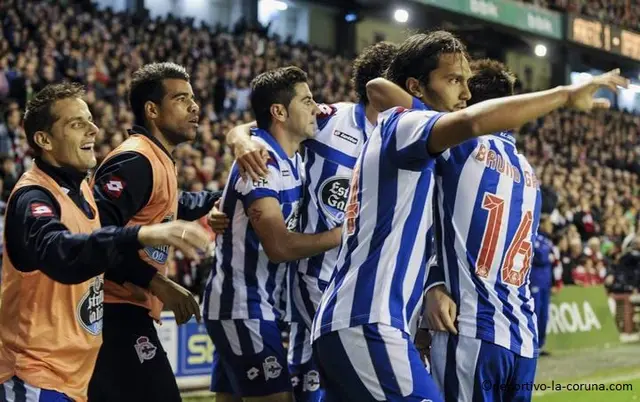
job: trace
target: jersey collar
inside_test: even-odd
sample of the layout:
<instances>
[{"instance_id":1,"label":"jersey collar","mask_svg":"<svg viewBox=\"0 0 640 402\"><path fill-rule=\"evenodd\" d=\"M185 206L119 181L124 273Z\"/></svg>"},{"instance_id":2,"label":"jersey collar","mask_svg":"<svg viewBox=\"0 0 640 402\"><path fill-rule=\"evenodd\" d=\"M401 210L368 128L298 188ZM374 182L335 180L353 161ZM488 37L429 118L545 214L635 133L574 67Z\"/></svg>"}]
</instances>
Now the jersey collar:
<instances>
[{"instance_id":1,"label":"jersey collar","mask_svg":"<svg viewBox=\"0 0 640 402\"><path fill-rule=\"evenodd\" d=\"M289 160L290 158L286 153L281 146L277 141L270 133L265 130L257 128L251 129L253 135L263 139L276 153L278 156L284 160Z\"/></svg>"},{"instance_id":2,"label":"jersey collar","mask_svg":"<svg viewBox=\"0 0 640 402\"><path fill-rule=\"evenodd\" d=\"M496 133L494 135L511 143L516 146L516 140L514 136L513 135L513 131L511 130L506 130L508 131L504 131Z\"/></svg>"},{"instance_id":3,"label":"jersey collar","mask_svg":"<svg viewBox=\"0 0 640 402\"><path fill-rule=\"evenodd\" d=\"M50 164L38 157L35 157L34 161L38 168L53 179L58 185L72 193L79 194L82 181L86 179L88 175L88 172L79 171L70 167L57 167Z\"/></svg>"},{"instance_id":4,"label":"jersey collar","mask_svg":"<svg viewBox=\"0 0 640 402\"><path fill-rule=\"evenodd\" d=\"M133 125L131 130L127 130L129 135L133 135L135 134L142 135L148 138L166 154L175 165L175 161L172 155L168 151L160 142L159 140L149 133L149 132L145 127L137 125Z\"/></svg>"}]
</instances>

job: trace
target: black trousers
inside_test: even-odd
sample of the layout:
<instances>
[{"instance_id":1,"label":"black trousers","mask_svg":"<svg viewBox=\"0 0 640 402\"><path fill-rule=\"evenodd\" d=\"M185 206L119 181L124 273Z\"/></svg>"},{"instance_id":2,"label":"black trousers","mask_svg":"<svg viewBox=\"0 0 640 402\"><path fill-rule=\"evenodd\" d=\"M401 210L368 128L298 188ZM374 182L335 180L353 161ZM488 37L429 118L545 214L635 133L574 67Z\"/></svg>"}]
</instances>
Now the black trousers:
<instances>
[{"instance_id":1,"label":"black trousers","mask_svg":"<svg viewBox=\"0 0 640 402\"><path fill-rule=\"evenodd\" d=\"M89 387L88 397L90 402L179 402L181 399L176 380L151 318L147 309L129 304L111 304L104 303L103 342Z\"/></svg>"}]
</instances>

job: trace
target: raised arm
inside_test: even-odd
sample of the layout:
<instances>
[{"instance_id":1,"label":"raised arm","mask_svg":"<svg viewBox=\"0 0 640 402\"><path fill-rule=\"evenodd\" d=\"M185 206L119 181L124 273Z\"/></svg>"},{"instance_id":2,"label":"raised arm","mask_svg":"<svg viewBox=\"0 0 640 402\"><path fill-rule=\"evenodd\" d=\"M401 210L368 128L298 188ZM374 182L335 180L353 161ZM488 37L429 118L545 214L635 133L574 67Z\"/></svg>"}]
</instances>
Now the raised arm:
<instances>
[{"instance_id":1,"label":"raised arm","mask_svg":"<svg viewBox=\"0 0 640 402\"><path fill-rule=\"evenodd\" d=\"M381 112L397 106L409 109L413 108L414 104L415 98L405 91L399 86L392 82L384 78L379 77L368 82L366 86L367 96L372 107L379 112Z\"/></svg>"},{"instance_id":2,"label":"raised arm","mask_svg":"<svg viewBox=\"0 0 640 402\"><path fill-rule=\"evenodd\" d=\"M246 178L249 177L253 180L257 181L262 177L266 176L268 172L266 167L267 153L265 148L257 142L252 140L251 135L251 129L256 127L256 121L236 126L226 134L225 139L231 149L233 156L237 159L242 177Z\"/></svg>"},{"instance_id":3,"label":"raised arm","mask_svg":"<svg viewBox=\"0 0 640 402\"><path fill-rule=\"evenodd\" d=\"M617 69L593 78L583 83L566 86L562 86L549 90L485 101L469 107L463 110L445 114L437 121L432 130L428 143L429 153L436 154L472 138L501 131L512 129L560 108L567 107L582 111L586 111L596 108L606 108L610 106L608 100L592 98L596 91L604 87L616 93L618 85L624 88L628 87L628 80L620 76L620 71Z\"/></svg>"},{"instance_id":4,"label":"raised arm","mask_svg":"<svg viewBox=\"0 0 640 402\"><path fill-rule=\"evenodd\" d=\"M251 224L259 238L262 245L270 261L277 263L288 261L293 261L314 256L339 246L341 238L341 228L336 228L332 230L315 234L303 234L289 231L285 223L278 200L272 197L265 197L254 201L249 207L247 211Z\"/></svg>"}]
</instances>

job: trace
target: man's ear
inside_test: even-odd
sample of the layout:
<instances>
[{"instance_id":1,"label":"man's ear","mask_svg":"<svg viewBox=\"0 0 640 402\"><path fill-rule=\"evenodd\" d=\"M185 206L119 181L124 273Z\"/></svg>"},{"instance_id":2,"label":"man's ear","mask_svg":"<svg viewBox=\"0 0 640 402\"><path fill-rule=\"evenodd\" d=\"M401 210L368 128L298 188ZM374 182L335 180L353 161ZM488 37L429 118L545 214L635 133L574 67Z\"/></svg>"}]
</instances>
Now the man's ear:
<instances>
[{"instance_id":1,"label":"man's ear","mask_svg":"<svg viewBox=\"0 0 640 402\"><path fill-rule=\"evenodd\" d=\"M158 117L159 114L158 107L155 103L151 101L147 101L144 106L145 115L148 120L152 120Z\"/></svg>"},{"instance_id":2,"label":"man's ear","mask_svg":"<svg viewBox=\"0 0 640 402\"><path fill-rule=\"evenodd\" d=\"M419 99L423 98L423 92L419 80L413 77L409 77L406 81L406 87L410 95L411 95Z\"/></svg>"},{"instance_id":3,"label":"man's ear","mask_svg":"<svg viewBox=\"0 0 640 402\"><path fill-rule=\"evenodd\" d=\"M285 107L281 104L272 104L270 107L270 112L272 117L274 121L278 121L282 122L286 121L287 117L288 117L288 113Z\"/></svg>"},{"instance_id":4,"label":"man's ear","mask_svg":"<svg viewBox=\"0 0 640 402\"><path fill-rule=\"evenodd\" d=\"M41 148L42 150L51 151L53 147L51 139L50 134L44 131L38 131L34 133L34 140L35 144Z\"/></svg>"}]
</instances>

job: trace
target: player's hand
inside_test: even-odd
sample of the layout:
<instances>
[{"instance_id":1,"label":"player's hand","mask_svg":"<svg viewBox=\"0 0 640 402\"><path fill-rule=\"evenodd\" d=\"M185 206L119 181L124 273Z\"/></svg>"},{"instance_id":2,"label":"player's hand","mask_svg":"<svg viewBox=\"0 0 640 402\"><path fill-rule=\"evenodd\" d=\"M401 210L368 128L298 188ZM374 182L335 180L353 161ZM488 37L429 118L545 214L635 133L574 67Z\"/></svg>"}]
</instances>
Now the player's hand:
<instances>
[{"instance_id":1,"label":"player's hand","mask_svg":"<svg viewBox=\"0 0 640 402\"><path fill-rule=\"evenodd\" d=\"M172 222L150 225L141 227L138 233L138 238L139 242L146 246L154 246L165 245L172 246L179 250L188 258L199 264L200 258L199 251L206 254L210 246L210 242L209 235L203 226L197 223L178 220Z\"/></svg>"},{"instance_id":2,"label":"player's hand","mask_svg":"<svg viewBox=\"0 0 640 402\"><path fill-rule=\"evenodd\" d=\"M220 211L219 208L220 201L218 200L214 206L208 214L207 219L208 224L214 232L218 234L222 234L226 230L229 225L230 221L226 214Z\"/></svg>"},{"instance_id":3,"label":"player's hand","mask_svg":"<svg viewBox=\"0 0 640 402\"><path fill-rule=\"evenodd\" d=\"M261 177L266 177L268 174L268 169L266 164L269 158L269 154L264 146L256 141L249 139L247 140L238 141L231 146L232 153L236 157L241 176L246 180L249 178L254 181L259 181Z\"/></svg>"},{"instance_id":4,"label":"player's hand","mask_svg":"<svg viewBox=\"0 0 640 402\"><path fill-rule=\"evenodd\" d=\"M581 111L589 111L595 108L608 109L610 106L610 101L605 98L593 98L594 94L600 89L605 88L617 93L618 87L627 88L629 84L629 80L620 75L620 69L618 68L597 76L592 77L584 82L572 85L568 87L569 95L566 106Z\"/></svg>"},{"instance_id":5,"label":"player's hand","mask_svg":"<svg viewBox=\"0 0 640 402\"><path fill-rule=\"evenodd\" d=\"M164 276L158 273L153 278L149 286L149 290L164 303L166 307L174 312L175 318L178 325L185 323L190 320L191 316L195 315L197 322L201 322L201 317L200 308L194 296L186 289Z\"/></svg>"},{"instance_id":6,"label":"player's hand","mask_svg":"<svg viewBox=\"0 0 640 402\"><path fill-rule=\"evenodd\" d=\"M428 328L437 331L447 331L457 335L457 330L454 324L457 316L457 307L444 285L439 285L429 289L426 295L426 307L425 316Z\"/></svg>"}]
</instances>

